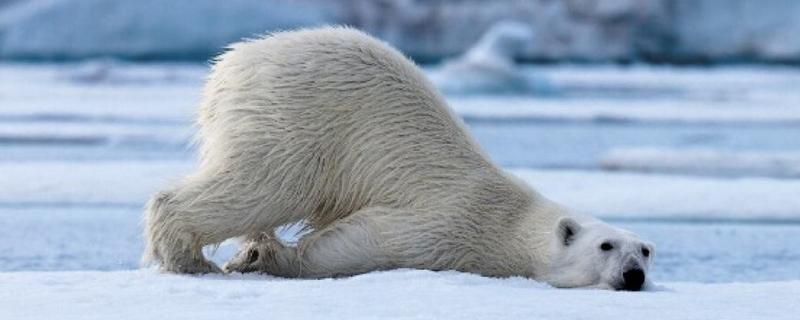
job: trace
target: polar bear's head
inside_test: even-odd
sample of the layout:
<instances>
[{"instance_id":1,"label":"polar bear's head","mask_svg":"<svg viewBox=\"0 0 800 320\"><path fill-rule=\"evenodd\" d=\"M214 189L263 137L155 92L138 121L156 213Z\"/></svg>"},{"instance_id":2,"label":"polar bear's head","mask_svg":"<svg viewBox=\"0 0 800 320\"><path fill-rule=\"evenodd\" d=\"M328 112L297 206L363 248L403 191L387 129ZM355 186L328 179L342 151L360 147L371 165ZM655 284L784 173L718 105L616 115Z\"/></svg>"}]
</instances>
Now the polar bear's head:
<instances>
[{"instance_id":1,"label":"polar bear's head","mask_svg":"<svg viewBox=\"0 0 800 320\"><path fill-rule=\"evenodd\" d=\"M543 278L553 286L566 288L583 287L639 291L647 284L647 273L654 256L654 246L650 243L640 240L638 236L628 231L617 228L596 220L581 223L570 217L560 218L556 226L551 248L551 256L548 274Z\"/></svg>"}]
</instances>

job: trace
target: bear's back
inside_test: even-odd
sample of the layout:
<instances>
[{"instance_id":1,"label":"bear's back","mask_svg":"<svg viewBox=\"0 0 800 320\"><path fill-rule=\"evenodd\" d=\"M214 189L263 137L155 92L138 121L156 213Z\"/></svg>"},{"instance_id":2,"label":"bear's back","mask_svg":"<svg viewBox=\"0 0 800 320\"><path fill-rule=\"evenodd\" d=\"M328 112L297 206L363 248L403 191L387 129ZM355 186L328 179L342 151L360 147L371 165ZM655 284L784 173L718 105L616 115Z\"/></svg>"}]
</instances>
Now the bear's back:
<instances>
[{"instance_id":1,"label":"bear's back","mask_svg":"<svg viewBox=\"0 0 800 320\"><path fill-rule=\"evenodd\" d=\"M433 86L414 64L392 47L357 30L341 27L322 28L276 33L263 38L234 44L217 59L205 89L207 99L201 107L201 114L218 112L217 109L247 101L256 104L292 106L303 108L321 107L326 108L336 107L337 112L352 111L363 108L395 107L390 98L402 99L407 103L417 103L417 108L432 108L431 112L446 113L450 115ZM235 103L213 103L217 100L226 97L236 99Z\"/></svg>"},{"instance_id":2,"label":"bear's back","mask_svg":"<svg viewBox=\"0 0 800 320\"><path fill-rule=\"evenodd\" d=\"M287 205L313 211L319 223L324 224L367 205L406 205L441 203L477 189L481 183L505 183L495 168L419 69L401 54L387 45L356 30L335 27L279 33L257 40L236 44L218 60L206 86L200 116L203 161L206 167L239 167L229 172L239 172L247 178L274 183L303 199Z\"/></svg>"}]
</instances>

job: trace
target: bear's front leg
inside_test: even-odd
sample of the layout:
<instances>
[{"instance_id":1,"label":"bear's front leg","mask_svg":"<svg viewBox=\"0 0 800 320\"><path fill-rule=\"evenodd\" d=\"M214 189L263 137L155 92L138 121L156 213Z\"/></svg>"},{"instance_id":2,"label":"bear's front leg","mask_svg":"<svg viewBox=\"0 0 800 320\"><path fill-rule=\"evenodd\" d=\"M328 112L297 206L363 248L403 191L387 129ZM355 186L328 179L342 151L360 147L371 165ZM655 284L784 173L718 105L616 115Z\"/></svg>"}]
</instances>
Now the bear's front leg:
<instances>
[{"instance_id":1,"label":"bear's front leg","mask_svg":"<svg viewBox=\"0 0 800 320\"><path fill-rule=\"evenodd\" d=\"M285 246L269 233L265 233L254 239L246 241L234 258L224 266L226 272L261 272L282 277L317 278L345 276L398 267L389 254L380 244L386 241L384 229L404 229L403 223L397 223L392 217L410 217L412 213L394 209L375 207L360 210L320 230L315 231L303 237L296 247Z\"/></svg>"},{"instance_id":2,"label":"bear's front leg","mask_svg":"<svg viewBox=\"0 0 800 320\"><path fill-rule=\"evenodd\" d=\"M289 277L297 277L301 270L297 256L297 251L295 247L287 246L283 244L275 237L274 233L270 231L261 233L257 236L243 242L241 247L237 253L223 267L224 272L237 272L241 273L260 272L278 276Z\"/></svg>"}]
</instances>

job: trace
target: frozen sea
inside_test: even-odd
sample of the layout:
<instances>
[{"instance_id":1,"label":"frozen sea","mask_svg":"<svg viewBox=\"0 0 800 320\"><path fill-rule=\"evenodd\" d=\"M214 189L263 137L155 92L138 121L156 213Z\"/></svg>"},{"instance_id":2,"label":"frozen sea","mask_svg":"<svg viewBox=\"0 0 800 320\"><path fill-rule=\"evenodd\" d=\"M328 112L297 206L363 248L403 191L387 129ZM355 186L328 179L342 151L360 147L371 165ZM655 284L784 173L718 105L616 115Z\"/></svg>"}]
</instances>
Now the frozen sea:
<instances>
[{"instance_id":1,"label":"frozen sea","mask_svg":"<svg viewBox=\"0 0 800 320\"><path fill-rule=\"evenodd\" d=\"M397 270L337 280L301 281L242 275L193 277L166 275L138 267L143 244L140 224L143 204L154 190L191 170L196 160L191 144L193 116L207 66L188 64L130 64L102 61L79 64L42 65L0 64L0 302L0 318L48 318L48 310L62 310L62 318L87 318L82 308L99 312L91 319L118 316L121 310L138 310L131 300L165 310L173 318L213 318L212 304L229 314L254 315L258 305L283 316L291 316L293 303L314 302L316 307L293 312L298 318L367 317L352 311L354 298L370 304L373 317L426 318L476 318L497 317L580 318L583 311L608 319L620 315L660 316L659 306L683 306L695 312L669 314L675 318L785 318L800 309L800 91L800 69L760 66L685 68L642 66L559 66L527 67L523 70L547 81L554 91L537 95L463 95L446 97L493 160L556 201L632 230L656 244L657 254L651 276L657 286L647 293L613 293L588 290L557 290L525 279L490 279L456 273ZM233 242L223 244L212 257L221 263L237 248ZM584 308L563 310L563 300L585 300ZM120 318L148 318L156 315L148 311ZM624 310L603 306L603 300L626 306ZM197 301L207 306L186 312Z\"/></svg>"}]
</instances>

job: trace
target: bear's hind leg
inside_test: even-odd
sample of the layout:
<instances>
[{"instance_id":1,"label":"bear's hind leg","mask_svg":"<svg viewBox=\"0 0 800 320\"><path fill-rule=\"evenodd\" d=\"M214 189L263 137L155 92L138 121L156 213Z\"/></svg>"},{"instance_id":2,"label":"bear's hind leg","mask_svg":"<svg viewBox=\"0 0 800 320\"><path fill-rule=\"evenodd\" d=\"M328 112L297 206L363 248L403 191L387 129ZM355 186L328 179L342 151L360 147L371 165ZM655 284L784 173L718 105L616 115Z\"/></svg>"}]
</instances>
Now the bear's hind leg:
<instances>
[{"instance_id":1,"label":"bear's hind leg","mask_svg":"<svg viewBox=\"0 0 800 320\"><path fill-rule=\"evenodd\" d=\"M145 232L146 246L143 260L144 264L153 263L158 264L162 270L170 272L195 274L220 272L219 268L212 263L206 260L202 252L203 242L199 239L198 234L187 220L192 220L188 213L177 200L174 192L167 191L158 193L148 202L145 219Z\"/></svg>"},{"instance_id":2,"label":"bear's hind leg","mask_svg":"<svg viewBox=\"0 0 800 320\"><path fill-rule=\"evenodd\" d=\"M263 228L272 219L277 217L261 215L258 207L261 197L245 197L243 192L227 181L217 181L210 179L201 181L187 180L177 188L156 194L148 204L145 217L145 238L147 243L143 259L145 263L157 263L165 271L179 273L201 273L222 272L219 268L203 256L202 249L205 245L219 243L230 238L254 232L254 228Z\"/></svg>"}]
</instances>

